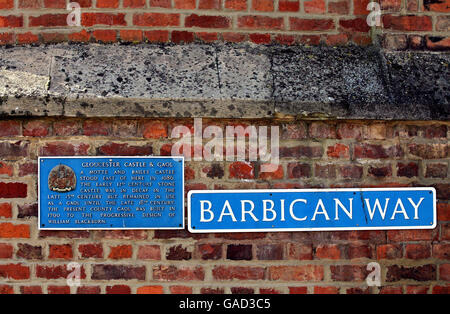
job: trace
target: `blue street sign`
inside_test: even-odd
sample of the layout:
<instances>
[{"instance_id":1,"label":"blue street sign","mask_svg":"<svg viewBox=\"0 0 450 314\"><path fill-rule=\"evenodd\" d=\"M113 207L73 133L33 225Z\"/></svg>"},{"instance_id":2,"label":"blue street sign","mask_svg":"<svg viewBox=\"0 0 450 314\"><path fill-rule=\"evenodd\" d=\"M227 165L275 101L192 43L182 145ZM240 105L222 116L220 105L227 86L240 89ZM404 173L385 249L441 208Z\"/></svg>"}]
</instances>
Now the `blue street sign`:
<instances>
[{"instance_id":1,"label":"blue street sign","mask_svg":"<svg viewBox=\"0 0 450 314\"><path fill-rule=\"evenodd\" d=\"M254 190L190 191L188 195L188 225L190 232L196 233L217 232L248 232L301 231L354 230L426 229L432 229L436 227L436 192L434 188L378 188L374 189L318 189L296 190Z\"/></svg>"},{"instance_id":2,"label":"blue street sign","mask_svg":"<svg viewBox=\"0 0 450 314\"><path fill-rule=\"evenodd\" d=\"M38 184L39 206L39 229L54 230L111 229L184 229L184 157L86 157L39 157L39 180Z\"/></svg>"}]
</instances>

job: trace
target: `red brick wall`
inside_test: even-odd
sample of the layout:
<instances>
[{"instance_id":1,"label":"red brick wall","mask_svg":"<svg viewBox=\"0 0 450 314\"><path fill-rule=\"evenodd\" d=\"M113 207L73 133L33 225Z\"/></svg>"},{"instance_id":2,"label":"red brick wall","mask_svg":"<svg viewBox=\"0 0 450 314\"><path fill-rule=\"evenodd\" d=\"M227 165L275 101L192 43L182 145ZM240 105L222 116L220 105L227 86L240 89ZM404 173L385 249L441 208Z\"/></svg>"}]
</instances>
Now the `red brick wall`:
<instances>
[{"instance_id":1,"label":"red brick wall","mask_svg":"<svg viewBox=\"0 0 450 314\"><path fill-rule=\"evenodd\" d=\"M191 234L186 231L38 231L37 224L37 157L56 155L167 155L174 140L168 138L172 128L176 124L192 125L192 120L110 119L16 119L0 121L0 293L244 293L450 293L450 188L449 171L450 151L449 141L450 123L437 122L297 121L232 121L246 125L279 125L282 130L280 144L281 166L275 173L259 175L257 163L219 162L187 162L185 172L186 192L192 189L234 189L326 187L389 187L432 186L436 188L438 201L438 227L433 230L211 234ZM366 287L367 264L375 261L381 265L382 287ZM66 265L74 261L81 264L81 287L68 287L66 281L68 272ZM210 120L209 124L227 124L222 120Z\"/></svg>"},{"instance_id":2,"label":"red brick wall","mask_svg":"<svg viewBox=\"0 0 450 314\"><path fill-rule=\"evenodd\" d=\"M386 48L403 49L429 49L436 50L447 49L450 45L449 29L450 21L450 0L379 0L383 14L382 24L372 29L366 24L366 18L369 13L366 9L369 0L173 0L78 0L82 10L81 27L68 27L66 21L66 0L0 0L0 44L22 44L44 42L127 42L172 42L177 43L198 41L203 42L237 42L248 41L260 44L276 43L287 44L316 44L339 45L353 43L366 46L376 40L377 34L381 34L381 42Z\"/></svg>"}]
</instances>

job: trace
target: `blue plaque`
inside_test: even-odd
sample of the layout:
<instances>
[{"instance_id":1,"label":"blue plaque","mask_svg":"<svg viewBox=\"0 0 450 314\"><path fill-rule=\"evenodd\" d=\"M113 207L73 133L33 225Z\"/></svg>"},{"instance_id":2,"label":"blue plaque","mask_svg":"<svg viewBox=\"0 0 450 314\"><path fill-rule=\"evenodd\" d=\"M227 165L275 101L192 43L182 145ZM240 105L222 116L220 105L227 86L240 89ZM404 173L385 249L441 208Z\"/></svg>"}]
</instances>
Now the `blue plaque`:
<instances>
[{"instance_id":1,"label":"blue plaque","mask_svg":"<svg viewBox=\"0 0 450 314\"><path fill-rule=\"evenodd\" d=\"M436 192L434 188L377 188L375 189L317 189L295 190L258 190L190 191L188 195L188 225L190 232L196 233L217 232L255 232L353 230L427 229L432 229L436 227Z\"/></svg>"},{"instance_id":2,"label":"blue plaque","mask_svg":"<svg viewBox=\"0 0 450 314\"><path fill-rule=\"evenodd\" d=\"M184 157L86 157L40 157L38 161L39 165L39 180L38 184L39 206L39 229L52 230L115 229L184 229Z\"/></svg>"}]
</instances>

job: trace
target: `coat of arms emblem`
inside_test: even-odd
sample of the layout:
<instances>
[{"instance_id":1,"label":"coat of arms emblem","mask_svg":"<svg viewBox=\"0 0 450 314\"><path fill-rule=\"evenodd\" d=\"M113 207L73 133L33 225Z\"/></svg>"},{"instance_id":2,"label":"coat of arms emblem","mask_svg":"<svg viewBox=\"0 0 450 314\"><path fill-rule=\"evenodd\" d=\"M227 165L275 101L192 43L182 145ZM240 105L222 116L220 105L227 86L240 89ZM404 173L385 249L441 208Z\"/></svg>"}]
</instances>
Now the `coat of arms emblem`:
<instances>
[{"instance_id":1,"label":"coat of arms emblem","mask_svg":"<svg viewBox=\"0 0 450 314\"><path fill-rule=\"evenodd\" d=\"M68 192L73 191L76 187L76 176L74 171L69 167L65 165L60 164L52 169L49 175L48 181L49 189L56 192Z\"/></svg>"}]
</instances>

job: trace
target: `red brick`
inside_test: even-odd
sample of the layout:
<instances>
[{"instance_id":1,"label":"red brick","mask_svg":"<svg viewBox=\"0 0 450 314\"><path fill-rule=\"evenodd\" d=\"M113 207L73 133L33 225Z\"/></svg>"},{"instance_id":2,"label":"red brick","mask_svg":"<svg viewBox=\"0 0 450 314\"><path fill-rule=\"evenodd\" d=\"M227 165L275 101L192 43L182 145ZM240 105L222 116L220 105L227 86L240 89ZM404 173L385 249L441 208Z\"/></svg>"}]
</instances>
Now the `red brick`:
<instances>
[{"instance_id":1,"label":"red brick","mask_svg":"<svg viewBox=\"0 0 450 314\"><path fill-rule=\"evenodd\" d=\"M1 120L0 123L0 136L3 137L17 136L21 135L21 124L19 121L11 120Z\"/></svg>"},{"instance_id":2,"label":"red brick","mask_svg":"<svg viewBox=\"0 0 450 314\"><path fill-rule=\"evenodd\" d=\"M32 120L32 121L24 123L23 128L23 135L25 136L40 137L44 137L50 134L50 129L49 131L50 126L50 122L46 121L38 120Z\"/></svg>"},{"instance_id":3,"label":"red brick","mask_svg":"<svg viewBox=\"0 0 450 314\"><path fill-rule=\"evenodd\" d=\"M341 258L341 254L339 245L329 244L331 245L320 245L315 248L315 257L319 259L334 259L336 260Z\"/></svg>"},{"instance_id":4,"label":"red brick","mask_svg":"<svg viewBox=\"0 0 450 314\"><path fill-rule=\"evenodd\" d=\"M350 9L349 1L340 1L336 2L329 2L328 5L328 13L335 14L343 15L347 15L349 13Z\"/></svg>"},{"instance_id":5,"label":"red brick","mask_svg":"<svg viewBox=\"0 0 450 314\"><path fill-rule=\"evenodd\" d=\"M312 245L304 244L293 243L289 243L287 251L288 255L288 259L301 260L312 260L313 258L313 250Z\"/></svg>"},{"instance_id":6,"label":"red brick","mask_svg":"<svg viewBox=\"0 0 450 314\"><path fill-rule=\"evenodd\" d=\"M336 127L335 125L319 122L313 122L309 127L309 136L312 138L319 138L323 139L327 138L332 139L336 138Z\"/></svg>"},{"instance_id":7,"label":"red brick","mask_svg":"<svg viewBox=\"0 0 450 314\"><path fill-rule=\"evenodd\" d=\"M328 146L327 155L332 158L346 158L346 159L350 157L349 152L349 146L347 145L342 144L338 143L333 146Z\"/></svg>"},{"instance_id":8,"label":"red brick","mask_svg":"<svg viewBox=\"0 0 450 314\"><path fill-rule=\"evenodd\" d=\"M142 133L144 138L150 138L154 139L163 138L167 138L167 125L161 122L147 122L142 125Z\"/></svg>"},{"instance_id":9,"label":"red brick","mask_svg":"<svg viewBox=\"0 0 450 314\"><path fill-rule=\"evenodd\" d=\"M49 258L52 259L63 259L70 260L73 258L73 254L72 247L69 243L64 245L50 245L49 248Z\"/></svg>"},{"instance_id":10,"label":"red brick","mask_svg":"<svg viewBox=\"0 0 450 314\"><path fill-rule=\"evenodd\" d=\"M394 259L401 258L402 256L402 247L401 245L391 244L386 244L382 245L378 245L377 248L377 259Z\"/></svg>"},{"instance_id":11,"label":"red brick","mask_svg":"<svg viewBox=\"0 0 450 314\"><path fill-rule=\"evenodd\" d=\"M289 287L289 294L307 294L307 287Z\"/></svg>"},{"instance_id":12,"label":"red brick","mask_svg":"<svg viewBox=\"0 0 450 314\"><path fill-rule=\"evenodd\" d=\"M442 280L446 281L450 281L450 264L443 264L439 266L439 279Z\"/></svg>"},{"instance_id":13,"label":"red brick","mask_svg":"<svg viewBox=\"0 0 450 314\"><path fill-rule=\"evenodd\" d=\"M0 295L13 294L14 294L14 288L12 286L6 285L0 285Z\"/></svg>"},{"instance_id":14,"label":"red brick","mask_svg":"<svg viewBox=\"0 0 450 314\"><path fill-rule=\"evenodd\" d=\"M304 9L306 13L315 14L321 14L325 13L326 9L326 7L325 0L312 0L304 2Z\"/></svg>"},{"instance_id":15,"label":"red brick","mask_svg":"<svg viewBox=\"0 0 450 314\"><path fill-rule=\"evenodd\" d=\"M249 34L249 40L256 44L269 44L271 41L271 35L269 34Z\"/></svg>"},{"instance_id":16,"label":"red brick","mask_svg":"<svg viewBox=\"0 0 450 314\"><path fill-rule=\"evenodd\" d=\"M103 258L103 248L102 244L80 244L78 248L78 252L79 251L82 258Z\"/></svg>"},{"instance_id":17,"label":"red brick","mask_svg":"<svg viewBox=\"0 0 450 314\"><path fill-rule=\"evenodd\" d=\"M361 244L350 244L347 248L347 256L350 260L351 259L372 258L372 250L370 246Z\"/></svg>"},{"instance_id":18,"label":"red brick","mask_svg":"<svg viewBox=\"0 0 450 314\"><path fill-rule=\"evenodd\" d=\"M20 293L23 294L43 294L42 289L40 286L21 286L20 289Z\"/></svg>"},{"instance_id":19,"label":"red brick","mask_svg":"<svg viewBox=\"0 0 450 314\"><path fill-rule=\"evenodd\" d=\"M82 286L77 288L77 294L100 294L101 292L101 288L98 286Z\"/></svg>"},{"instance_id":20,"label":"red brick","mask_svg":"<svg viewBox=\"0 0 450 314\"><path fill-rule=\"evenodd\" d=\"M179 9L195 9L196 5L196 0L174 0L174 8Z\"/></svg>"},{"instance_id":21,"label":"red brick","mask_svg":"<svg viewBox=\"0 0 450 314\"><path fill-rule=\"evenodd\" d=\"M343 34L331 35L326 35L326 44L329 46L335 46L344 45L348 43L349 38L348 34L345 34L341 33Z\"/></svg>"},{"instance_id":22,"label":"red brick","mask_svg":"<svg viewBox=\"0 0 450 314\"><path fill-rule=\"evenodd\" d=\"M98 42L108 43L112 43L117 41L117 32L114 30L94 30L92 33L93 38Z\"/></svg>"},{"instance_id":23,"label":"red brick","mask_svg":"<svg viewBox=\"0 0 450 314\"><path fill-rule=\"evenodd\" d=\"M264 279L265 274L265 270L263 267L229 266L215 266L212 271L213 278L217 280L259 280Z\"/></svg>"},{"instance_id":24,"label":"red brick","mask_svg":"<svg viewBox=\"0 0 450 314\"><path fill-rule=\"evenodd\" d=\"M145 245L139 247L138 252L137 258L139 259L146 260L160 260L161 258L161 254L159 245Z\"/></svg>"},{"instance_id":25,"label":"red brick","mask_svg":"<svg viewBox=\"0 0 450 314\"><path fill-rule=\"evenodd\" d=\"M438 220L441 221L450 221L450 204L444 203L438 203L437 206L437 210Z\"/></svg>"},{"instance_id":26,"label":"red brick","mask_svg":"<svg viewBox=\"0 0 450 314\"><path fill-rule=\"evenodd\" d=\"M287 171L288 173L288 177L291 179L307 177L311 177L312 173L311 172L311 165L307 164L297 163L290 163L289 162Z\"/></svg>"},{"instance_id":27,"label":"red brick","mask_svg":"<svg viewBox=\"0 0 450 314\"><path fill-rule=\"evenodd\" d=\"M426 46L429 50L442 51L450 50L450 37L438 37L426 36L425 40L426 42Z\"/></svg>"},{"instance_id":28,"label":"red brick","mask_svg":"<svg viewBox=\"0 0 450 314\"><path fill-rule=\"evenodd\" d=\"M405 294L427 294L429 289L429 286L406 286Z\"/></svg>"},{"instance_id":29,"label":"red brick","mask_svg":"<svg viewBox=\"0 0 450 314\"><path fill-rule=\"evenodd\" d=\"M38 26L47 27L54 27L67 26L67 14L43 14L45 15L35 16L30 16L29 19L29 26L32 27L40 27Z\"/></svg>"},{"instance_id":30,"label":"red brick","mask_svg":"<svg viewBox=\"0 0 450 314\"><path fill-rule=\"evenodd\" d=\"M245 41L246 39L246 35L244 34L239 33L225 32L227 33L222 33L222 37L224 41L228 42L232 42L236 43Z\"/></svg>"},{"instance_id":31,"label":"red brick","mask_svg":"<svg viewBox=\"0 0 450 314\"><path fill-rule=\"evenodd\" d=\"M122 41L127 42L142 42L143 36L143 34L141 30L120 30L119 33L119 35Z\"/></svg>"},{"instance_id":32,"label":"red brick","mask_svg":"<svg viewBox=\"0 0 450 314\"><path fill-rule=\"evenodd\" d=\"M0 8L1 10L8 9L12 9L14 6L14 0L0 0Z\"/></svg>"},{"instance_id":33,"label":"red brick","mask_svg":"<svg viewBox=\"0 0 450 314\"><path fill-rule=\"evenodd\" d=\"M355 32L367 32L371 29L370 28L365 18L357 18L353 19L341 19L339 22L340 27L344 30L346 31Z\"/></svg>"},{"instance_id":34,"label":"red brick","mask_svg":"<svg viewBox=\"0 0 450 314\"><path fill-rule=\"evenodd\" d=\"M238 18L238 27L246 29L254 29L275 30L280 30L284 28L283 18L275 18L267 16L242 16Z\"/></svg>"},{"instance_id":35,"label":"red brick","mask_svg":"<svg viewBox=\"0 0 450 314\"><path fill-rule=\"evenodd\" d=\"M389 230L391 231L387 231L388 240L395 242L419 241L428 241L432 240L432 230Z\"/></svg>"},{"instance_id":36,"label":"red brick","mask_svg":"<svg viewBox=\"0 0 450 314\"><path fill-rule=\"evenodd\" d=\"M36 277L38 278L53 279L67 279L68 275L72 272L72 270L68 270L66 265L37 265L36 268ZM79 279L85 279L86 277L85 271L83 267L81 267L81 278Z\"/></svg>"},{"instance_id":37,"label":"red brick","mask_svg":"<svg viewBox=\"0 0 450 314\"><path fill-rule=\"evenodd\" d=\"M290 157L299 158L303 157L312 158L322 157L323 153L323 148L320 146L296 146L292 147L280 147L279 152L279 154L281 158L286 157Z\"/></svg>"},{"instance_id":38,"label":"red brick","mask_svg":"<svg viewBox=\"0 0 450 314\"><path fill-rule=\"evenodd\" d=\"M192 32L182 31L172 31L171 38L173 43L177 44L180 43L189 43L194 41L194 35Z\"/></svg>"},{"instance_id":39,"label":"red brick","mask_svg":"<svg viewBox=\"0 0 450 314\"><path fill-rule=\"evenodd\" d=\"M432 294L446 294L446 295L450 294L450 285L444 286L437 285L432 288Z\"/></svg>"},{"instance_id":40,"label":"red brick","mask_svg":"<svg viewBox=\"0 0 450 314\"><path fill-rule=\"evenodd\" d=\"M17 42L20 44L28 44L37 43L39 40L39 36L30 32L25 32L27 33L16 34Z\"/></svg>"},{"instance_id":41,"label":"red brick","mask_svg":"<svg viewBox=\"0 0 450 314\"><path fill-rule=\"evenodd\" d=\"M384 286L383 288L382 286L379 293L382 294L403 294L403 290L401 286Z\"/></svg>"},{"instance_id":42,"label":"red brick","mask_svg":"<svg viewBox=\"0 0 450 314\"><path fill-rule=\"evenodd\" d=\"M169 289L171 294L193 294L192 289L191 287L183 286L171 286Z\"/></svg>"},{"instance_id":43,"label":"red brick","mask_svg":"<svg viewBox=\"0 0 450 314\"><path fill-rule=\"evenodd\" d=\"M248 162L235 162L229 165L229 174L230 178L243 179L254 179L255 177L255 171L254 166L252 163Z\"/></svg>"},{"instance_id":44,"label":"red brick","mask_svg":"<svg viewBox=\"0 0 450 314\"><path fill-rule=\"evenodd\" d=\"M198 8L200 9L211 10L209 9L220 10L221 8L221 0L200 0L199 3Z\"/></svg>"},{"instance_id":45,"label":"red brick","mask_svg":"<svg viewBox=\"0 0 450 314\"><path fill-rule=\"evenodd\" d=\"M229 18L220 16L204 15L200 16L196 14L191 14L185 18L185 27L189 27L210 28L230 28L231 26L231 21Z\"/></svg>"},{"instance_id":46,"label":"red brick","mask_svg":"<svg viewBox=\"0 0 450 314\"><path fill-rule=\"evenodd\" d=\"M118 8L119 4L119 0L97 0L96 3L96 7L99 8Z\"/></svg>"},{"instance_id":47,"label":"red brick","mask_svg":"<svg viewBox=\"0 0 450 314\"><path fill-rule=\"evenodd\" d=\"M105 13L83 13L81 17L81 25L88 27L90 27L96 25L121 26L125 26L127 25L125 19L125 14L121 13L117 14Z\"/></svg>"},{"instance_id":48,"label":"red brick","mask_svg":"<svg viewBox=\"0 0 450 314\"><path fill-rule=\"evenodd\" d=\"M252 10L259 11L263 11L267 12L274 11L274 1L272 0L252 0Z\"/></svg>"},{"instance_id":49,"label":"red brick","mask_svg":"<svg viewBox=\"0 0 450 314\"><path fill-rule=\"evenodd\" d=\"M270 280L296 281L319 281L323 280L324 276L324 271L323 266L317 265L305 265L301 266L273 266L269 267L269 276Z\"/></svg>"},{"instance_id":50,"label":"red brick","mask_svg":"<svg viewBox=\"0 0 450 314\"><path fill-rule=\"evenodd\" d=\"M98 153L102 155L125 156L141 156L152 155L153 150L151 145L139 146L131 146L126 143L111 143L102 145L98 149Z\"/></svg>"},{"instance_id":51,"label":"red brick","mask_svg":"<svg viewBox=\"0 0 450 314\"><path fill-rule=\"evenodd\" d=\"M450 11L450 3L449 5L448 1L424 1L424 5L425 11L439 12L442 13L449 13Z\"/></svg>"},{"instance_id":52,"label":"red brick","mask_svg":"<svg viewBox=\"0 0 450 314\"><path fill-rule=\"evenodd\" d=\"M0 45L14 44L14 35L11 33L0 33ZM1 135L1 130L0 133Z\"/></svg>"},{"instance_id":53,"label":"red brick","mask_svg":"<svg viewBox=\"0 0 450 314\"><path fill-rule=\"evenodd\" d=\"M70 287L68 286L48 286L48 294L70 294Z\"/></svg>"},{"instance_id":54,"label":"red brick","mask_svg":"<svg viewBox=\"0 0 450 314\"><path fill-rule=\"evenodd\" d=\"M339 294L339 289L338 287L328 286L327 287L315 286L314 289L314 294Z\"/></svg>"},{"instance_id":55,"label":"red brick","mask_svg":"<svg viewBox=\"0 0 450 314\"><path fill-rule=\"evenodd\" d=\"M279 3L279 11L282 12L298 12L300 9L300 1L298 0L293 1L285 0L280 0Z\"/></svg>"},{"instance_id":56,"label":"red brick","mask_svg":"<svg viewBox=\"0 0 450 314\"><path fill-rule=\"evenodd\" d=\"M370 1L371 0L353 0L353 4L354 10L353 9L354 15L364 15L366 16L371 12L367 10L367 7Z\"/></svg>"},{"instance_id":57,"label":"red brick","mask_svg":"<svg viewBox=\"0 0 450 314\"><path fill-rule=\"evenodd\" d=\"M19 176L36 175L37 175L38 171L38 164L34 162L27 162L29 163L20 164L19 167Z\"/></svg>"},{"instance_id":58,"label":"red brick","mask_svg":"<svg viewBox=\"0 0 450 314\"><path fill-rule=\"evenodd\" d=\"M316 164L315 167L315 176L319 178L336 178L336 166L333 164L324 165Z\"/></svg>"},{"instance_id":59,"label":"red brick","mask_svg":"<svg viewBox=\"0 0 450 314\"><path fill-rule=\"evenodd\" d=\"M149 4L150 4L151 7L171 8L171 0L150 0Z\"/></svg>"},{"instance_id":60,"label":"red brick","mask_svg":"<svg viewBox=\"0 0 450 314\"><path fill-rule=\"evenodd\" d=\"M90 39L91 38L91 34L85 30L83 28L83 30L77 33L74 33L68 34L68 38L70 42L88 42Z\"/></svg>"},{"instance_id":61,"label":"red brick","mask_svg":"<svg viewBox=\"0 0 450 314\"><path fill-rule=\"evenodd\" d=\"M16 253L16 257L31 260L42 260L43 258L42 251L42 247L37 245L37 246L32 245L25 243L19 243L18 246L18 250Z\"/></svg>"},{"instance_id":62,"label":"red brick","mask_svg":"<svg viewBox=\"0 0 450 314\"><path fill-rule=\"evenodd\" d=\"M228 9L239 11L245 11L247 8L247 0L225 0L225 8Z\"/></svg>"},{"instance_id":63,"label":"red brick","mask_svg":"<svg viewBox=\"0 0 450 314\"><path fill-rule=\"evenodd\" d=\"M116 285L112 286L107 286L106 289L106 294L131 294L131 289L129 286L125 285Z\"/></svg>"},{"instance_id":64,"label":"red brick","mask_svg":"<svg viewBox=\"0 0 450 314\"><path fill-rule=\"evenodd\" d=\"M198 254L200 255L202 260L217 260L222 258L222 245L220 244L210 244L204 243L206 244L199 244L197 247Z\"/></svg>"},{"instance_id":65,"label":"red brick","mask_svg":"<svg viewBox=\"0 0 450 314\"><path fill-rule=\"evenodd\" d=\"M202 267L198 266L194 268L192 267L187 267L165 266L160 265L153 267L153 280L164 281L204 281L205 273Z\"/></svg>"},{"instance_id":66,"label":"red brick","mask_svg":"<svg viewBox=\"0 0 450 314\"><path fill-rule=\"evenodd\" d=\"M383 147L382 145L374 144L359 144L354 147L354 153L356 158L380 159L389 158L402 157L403 153L402 149L399 145Z\"/></svg>"},{"instance_id":67,"label":"red brick","mask_svg":"<svg viewBox=\"0 0 450 314\"><path fill-rule=\"evenodd\" d=\"M53 131L55 135L60 136L64 136L79 135L80 133L80 125L78 121L68 120L64 120L60 121L57 121L53 123Z\"/></svg>"},{"instance_id":68,"label":"red brick","mask_svg":"<svg viewBox=\"0 0 450 314\"><path fill-rule=\"evenodd\" d=\"M441 244L433 244L432 251L433 257L440 259L446 260L450 259L450 244L443 243Z\"/></svg>"},{"instance_id":69,"label":"red brick","mask_svg":"<svg viewBox=\"0 0 450 314\"><path fill-rule=\"evenodd\" d=\"M160 26L158 27L164 26L162 27L173 26L179 26L180 22L180 14L153 13L141 13L139 14L134 14L133 19L133 24L139 26L149 26L153 27Z\"/></svg>"},{"instance_id":70,"label":"red brick","mask_svg":"<svg viewBox=\"0 0 450 314\"><path fill-rule=\"evenodd\" d=\"M144 0L124 0L123 3L123 7L126 8L144 8L146 3L146 1Z\"/></svg>"},{"instance_id":71,"label":"red brick","mask_svg":"<svg viewBox=\"0 0 450 314\"><path fill-rule=\"evenodd\" d=\"M155 30L157 31L144 31L144 37L150 42L156 42L161 43L170 41L169 40L169 31L159 30Z\"/></svg>"},{"instance_id":72,"label":"red brick","mask_svg":"<svg viewBox=\"0 0 450 314\"><path fill-rule=\"evenodd\" d=\"M163 287L161 286L145 286L143 287L139 287L137 290L137 294L163 294Z\"/></svg>"},{"instance_id":73,"label":"red brick","mask_svg":"<svg viewBox=\"0 0 450 314\"><path fill-rule=\"evenodd\" d=\"M405 257L409 259L425 259L431 257L431 246L427 244L407 244L405 247Z\"/></svg>"},{"instance_id":74,"label":"red brick","mask_svg":"<svg viewBox=\"0 0 450 314\"><path fill-rule=\"evenodd\" d=\"M0 223L0 238L30 238L30 226L25 224L21 224L15 225L11 223Z\"/></svg>"},{"instance_id":75,"label":"red brick","mask_svg":"<svg viewBox=\"0 0 450 314\"><path fill-rule=\"evenodd\" d=\"M96 236L100 239L112 239L131 240L143 240L147 239L147 234L146 230L106 230L102 231L98 231Z\"/></svg>"},{"instance_id":76,"label":"red brick","mask_svg":"<svg viewBox=\"0 0 450 314\"><path fill-rule=\"evenodd\" d=\"M17 16L9 15L7 16L0 16L0 27L3 28L14 28L23 27L23 17L21 16Z\"/></svg>"},{"instance_id":77,"label":"red brick","mask_svg":"<svg viewBox=\"0 0 450 314\"><path fill-rule=\"evenodd\" d=\"M269 171L264 172L260 171L259 175L259 179L264 180L278 180L283 179L284 175L284 173L282 165L270 165L277 168L275 169L277 170L268 172ZM264 164L260 166L262 166L267 165L265 166L269 166L269 164Z\"/></svg>"},{"instance_id":78,"label":"red brick","mask_svg":"<svg viewBox=\"0 0 450 314\"><path fill-rule=\"evenodd\" d=\"M383 24L385 29L388 29L402 31L432 31L432 22L431 17L427 16L419 16L411 15L403 16L383 15Z\"/></svg>"},{"instance_id":79,"label":"red brick","mask_svg":"<svg viewBox=\"0 0 450 314\"><path fill-rule=\"evenodd\" d=\"M10 203L0 203L0 217L7 218L11 218L12 216L12 207Z\"/></svg>"},{"instance_id":80,"label":"red brick","mask_svg":"<svg viewBox=\"0 0 450 314\"><path fill-rule=\"evenodd\" d=\"M363 170L362 166L356 165L346 165L342 166L339 166L338 169L339 173L342 178L349 179L358 179L362 178L363 174Z\"/></svg>"},{"instance_id":81,"label":"red brick","mask_svg":"<svg viewBox=\"0 0 450 314\"><path fill-rule=\"evenodd\" d=\"M66 4L65 0L44 0L44 4L45 8L53 8L66 9Z\"/></svg>"},{"instance_id":82,"label":"red brick","mask_svg":"<svg viewBox=\"0 0 450 314\"><path fill-rule=\"evenodd\" d=\"M282 260L283 258L283 245L279 244L258 244L256 253L258 260Z\"/></svg>"},{"instance_id":83,"label":"red brick","mask_svg":"<svg viewBox=\"0 0 450 314\"><path fill-rule=\"evenodd\" d=\"M88 155L88 149L90 148L89 144L82 143L74 144L67 142L60 141L58 142L50 142L45 144L41 149L41 156L71 156Z\"/></svg>"},{"instance_id":84,"label":"red brick","mask_svg":"<svg viewBox=\"0 0 450 314\"><path fill-rule=\"evenodd\" d=\"M90 136L105 136L110 134L111 132L111 123L105 121L99 120L88 120L83 123L83 125L82 129L83 135Z\"/></svg>"},{"instance_id":85,"label":"red brick","mask_svg":"<svg viewBox=\"0 0 450 314\"><path fill-rule=\"evenodd\" d=\"M275 40L276 41L282 45L293 45L295 42L295 36L291 35L287 35L280 34L276 35Z\"/></svg>"},{"instance_id":86,"label":"red brick","mask_svg":"<svg viewBox=\"0 0 450 314\"><path fill-rule=\"evenodd\" d=\"M260 294L280 294L282 293L278 290L273 288L260 288L259 290Z\"/></svg>"},{"instance_id":87,"label":"red brick","mask_svg":"<svg viewBox=\"0 0 450 314\"><path fill-rule=\"evenodd\" d=\"M362 266L358 265L330 265L331 275L331 279L334 281L343 281L347 282L352 281L363 281L366 279L368 272L365 265Z\"/></svg>"},{"instance_id":88,"label":"red brick","mask_svg":"<svg viewBox=\"0 0 450 314\"><path fill-rule=\"evenodd\" d=\"M0 278L9 279L20 280L29 279L30 277L30 269L28 266L24 266L21 264L3 264L5 265L0 265Z\"/></svg>"},{"instance_id":89,"label":"red brick","mask_svg":"<svg viewBox=\"0 0 450 314\"><path fill-rule=\"evenodd\" d=\"M11 258L13 254L13 246L9 244L1 243L0 244L0 259L4 259Z\"/></svg>"}]
</instances>

